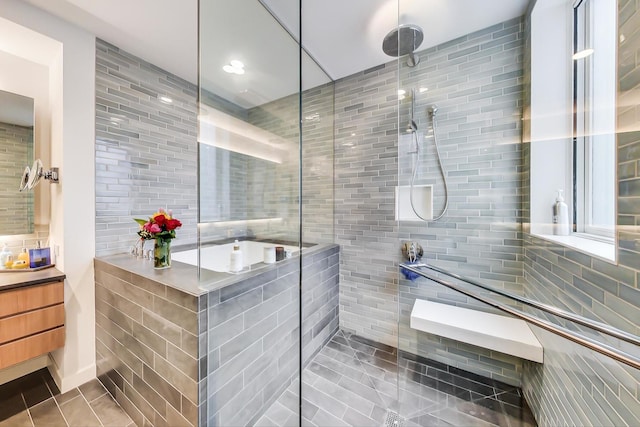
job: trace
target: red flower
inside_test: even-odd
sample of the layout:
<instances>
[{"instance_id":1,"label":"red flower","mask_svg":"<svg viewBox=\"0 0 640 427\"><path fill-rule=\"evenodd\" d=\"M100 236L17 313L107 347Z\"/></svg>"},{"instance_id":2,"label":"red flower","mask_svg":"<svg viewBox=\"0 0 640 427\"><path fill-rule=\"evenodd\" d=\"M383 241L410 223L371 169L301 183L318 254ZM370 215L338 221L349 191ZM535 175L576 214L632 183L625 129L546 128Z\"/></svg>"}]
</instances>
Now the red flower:
<instances>
[{"instance_id":1,"label":"red flower","mask_svg":"<svg viewBox=\"0 0 640 427\"><path fill-rule=\"evenodd\" d=\"M165 226L168 231L170 231L182 226L181 222L179 220L175 219L169 219L168 221L167 219Z\"/></svg>"},{"instance_id":2,"label":"red flower","mask_svg":"<svg viewBox=\"0 0 640 427\"><path fill-rule=\"evenodd\" d=\"M166 220L166 218L164 214L160 214L153 217L153 221L161 227L163 227L164 224Z\"/></svg>"}]
</instances>

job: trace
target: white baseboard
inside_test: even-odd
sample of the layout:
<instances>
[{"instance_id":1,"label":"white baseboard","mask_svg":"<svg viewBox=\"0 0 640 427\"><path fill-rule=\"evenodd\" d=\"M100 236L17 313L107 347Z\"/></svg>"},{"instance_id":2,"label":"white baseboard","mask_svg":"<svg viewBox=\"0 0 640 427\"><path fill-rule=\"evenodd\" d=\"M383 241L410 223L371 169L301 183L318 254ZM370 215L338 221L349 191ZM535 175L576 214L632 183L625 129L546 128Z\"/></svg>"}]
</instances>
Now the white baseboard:
<instances>
[{"instance_id":1,"label":"white baseboard","mask_svg":"<svg viewBox=\"0 0 640 427\"><path fill-rule=\"evenodd\" d=\"M71 375L62 376L59 368L55 363L51 363L48 368L56 384L62 393L64 393L85 383L95 378L96 378L96 365L93 364Z\"/></svg>"}]
</instances>

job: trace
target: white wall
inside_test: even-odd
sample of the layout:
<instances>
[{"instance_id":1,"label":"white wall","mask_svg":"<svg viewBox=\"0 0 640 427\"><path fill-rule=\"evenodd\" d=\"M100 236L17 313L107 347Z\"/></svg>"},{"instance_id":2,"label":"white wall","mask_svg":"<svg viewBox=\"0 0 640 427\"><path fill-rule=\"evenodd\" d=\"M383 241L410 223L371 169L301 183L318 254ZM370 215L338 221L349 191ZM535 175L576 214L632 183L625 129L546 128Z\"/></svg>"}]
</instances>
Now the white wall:
<instances>
[{"instance_id":1,"label":"white wall","mask_svg":"<svg viewBox=\"0 0 640 427\"><path fill-rule=\"evenodd\" d=\"M93 263L95 248L95 186L94 182L95 90L95 37L90 34L51 15L18 0L0 0L0 16L43 35L62 44L61 51L50 60L49 71L51 118L51 164L60 167L60 185L50 185L51 197L50 235L54 246L58 246L57 267L67 275L65 283L66 346L53 354L54 365L51 370L62 393L95 377L95 313Z\"/></svg>"}]
</instances>

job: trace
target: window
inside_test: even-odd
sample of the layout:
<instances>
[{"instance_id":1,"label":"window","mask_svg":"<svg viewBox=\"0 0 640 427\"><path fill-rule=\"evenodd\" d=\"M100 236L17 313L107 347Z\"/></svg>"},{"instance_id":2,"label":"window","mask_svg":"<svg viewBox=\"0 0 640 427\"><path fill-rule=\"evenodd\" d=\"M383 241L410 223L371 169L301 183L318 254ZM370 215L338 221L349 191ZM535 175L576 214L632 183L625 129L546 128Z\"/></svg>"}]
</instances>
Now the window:
<instances>
[{"instance_id":1,"label":"window","mask_svg":"<svg viewBox=\"0 0 640 427\"><path fill-rule=\"evenodd\" d=\"M584 237L613 241L615 228L615 198L616 160L615 156L616 36L616 2L612 0L579 0L574 3L574 92L574 104L573 182L574 190L573 199L575 232Z\"/></svg>"}]
</instances>

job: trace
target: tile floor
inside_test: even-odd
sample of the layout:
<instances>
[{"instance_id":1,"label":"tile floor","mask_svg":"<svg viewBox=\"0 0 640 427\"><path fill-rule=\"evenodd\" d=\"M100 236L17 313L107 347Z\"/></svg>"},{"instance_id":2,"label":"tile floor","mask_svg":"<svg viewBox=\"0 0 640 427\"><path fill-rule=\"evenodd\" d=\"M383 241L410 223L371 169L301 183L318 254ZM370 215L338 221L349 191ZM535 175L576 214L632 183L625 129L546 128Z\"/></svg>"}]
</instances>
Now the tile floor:
<instances>
[{"instance_id":1,"label":"tile floor","mask_svg":"<svg viewBox=\"0 0 640 427\"><path fill-rule=\"evenodd\" d=\"M518 388L466 372L449 366L407 353L401 353L399 380L396 349L339 331L303 371L303 404L302 409L304 426L386 426L405 427L428 426L468 426L535 427L536 423ZM299 383L295 382L289 387L256 423L256 427L279 426L294 426L298 425L297 400ZM387 424L387 418L398 414L402 415L397 424ZM400 381L399 392L395 384ZM390 408L395 413L387 413Z\"/></svg>"},{"instance_id":2,"label":"tile floor","mask_svg":"<svg viewBox=\"0 0 640 427\"><path fill-rule=\"evenodd\" d=\"M0 386L0 427L27 427L50 426L61 427L65 426L74 427L136 427L132 421L111 396L98 380L93 380L62 395L46 368Z\"/></svg>"},{"instance_id":3,"label":"tile floor","mask_svg":"<svg viewBox=\"0 0 640 427\"><path fill-rule=\"evenodd\" d=\"M303 426L413 427L424 426L536 427L535 422L518 388L482 377L417 356L401 352L399 379L397 349L339 331L303 371ZM0 427L16 426L131 427L136 426L97 379L64 394L60 393L47 370L43 369L19 379L0 386ZM257 423L255 427L297 426L298 386L296 381L285 391ZM388 418L400 414L397 424L387 423Z\"/></svg>"}]
</instances>

